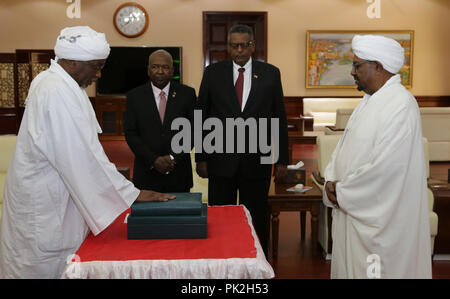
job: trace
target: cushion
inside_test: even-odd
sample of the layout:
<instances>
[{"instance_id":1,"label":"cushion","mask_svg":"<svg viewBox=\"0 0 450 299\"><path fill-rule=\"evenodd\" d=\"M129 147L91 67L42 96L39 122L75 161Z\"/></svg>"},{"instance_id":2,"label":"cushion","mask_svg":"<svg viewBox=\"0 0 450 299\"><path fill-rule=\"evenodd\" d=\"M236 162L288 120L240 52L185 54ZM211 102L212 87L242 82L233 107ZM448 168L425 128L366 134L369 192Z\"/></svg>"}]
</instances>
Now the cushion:
<instances>
[{"instance_id":1,"label":"cushion","mask_svg":"<svg viewBox=\"0 0 450 299\"><path fill-rule=\"evenodd\" d=\"M450 140L446 142L430 142L429 145L429 156L431 161L450 161ZM445 131L443 130L441 129L441 131Z\"/></svg>"},{"instance_id":2,"label":"cushion","mask_svg":"<svg viewBox=\"0 0 450 299\"><path fill-rule=\"evenodd\" d=\"M429 212L430 224L430 232L431 236L436 236L438 231L438 217L436 213L432 211Z\"/></svg>"},{"instance_id":3,"label":"cushion","mask_svg":"<svg viewBox=\"0 0 450 299\"><path fill-rule=\"evenodd\" d=\"M312 112L312 116L314 117L313 124L314 131L323 131L325 126L332 126L335 124L336 118L336 114L332 112Z\"/></svg>"},{"instance_id":4,"label":"cushion","mask_svg":"<svg viewBox=\"0 0 450 299\"><path fill-rule=\"evenodd\" d=\"M312 112L331 112L335 113L338 108L347 108L354 109L360 102L363 98L303 98L303 115L312 115Z\"/></svg>"},{"instance_id":5,"label":"cushion","mask_svg":"<svg viewBox=\"0 0 450 299\"><path fill-rule=\"evenodd\" d=\"M318 168L319 172L322 177L324 176L324 171L330 160L333 152L342 135L323 135L317 137L316 142L318 145Z\"/></svg>"},{"instance_id":6,"label":"cushion","mask_svg":"<svg viewBox=\"0 0 450 299\"><path fill-rule=\"evenodd\" d=\"M0 204L4 203L3 202L4 194L4 188L6 176L6 172L0 172Z\"/></svg>"},{"instance_id":7,"label":"cushion","mask_svg":"<svg viewBox=\"0 0 450 299\"><path fill-rule=\"evenodd\" d=\"M336 122L336 113L337 109L348 109L353 110L360 102L363 98L303 98L303 115L308 116L313 116L314 120L313 129L315 131L323 131L325 126L334 126Z\"/></svg>"},{"instance_id":8,"label":"cushion","mask_svg":"<svg viewBox=\"0 0 450 299\"><path fill-rule=\"evenodd\" d=\"M441 128L450 128L450 107L422 107L420 109L422 124L423 135L431 142L434 141L443 141L450 142L450 130L444 130Z\"/></svg>"},{"instance_id":9,"label":"cushion","mask_svg":"<svg viewBox=\"0 0 450 299\"><path fill-rule=\"evenodd\" d=\"M339 129L345 129L347 123L354 109L352 108L338 108L336 111L336 122L335 127Z\"/></svg>"},{"instance_id":10,"label":"cushion","mask_svg":"<svg viewBox=\"0 0 450 299\"><path fill-rule=\"evenodd\" d=\"M428 179L430 176L430 171L429 154L429 149L430 145L427 139L423 137L422 139L424 147L424 153L426 168L426 175Z\"/></svg>"},{"instance_id":11,"label":"cushion","mask_svg":"<svg viewBox=\"0 0 450 299\"><path fill-rule=\"evenodd\" d=\"M0 172L6 172L9 166L14 150L17 137L16 135L1 135L0 138Z\"/></svg>"}]
</instances>

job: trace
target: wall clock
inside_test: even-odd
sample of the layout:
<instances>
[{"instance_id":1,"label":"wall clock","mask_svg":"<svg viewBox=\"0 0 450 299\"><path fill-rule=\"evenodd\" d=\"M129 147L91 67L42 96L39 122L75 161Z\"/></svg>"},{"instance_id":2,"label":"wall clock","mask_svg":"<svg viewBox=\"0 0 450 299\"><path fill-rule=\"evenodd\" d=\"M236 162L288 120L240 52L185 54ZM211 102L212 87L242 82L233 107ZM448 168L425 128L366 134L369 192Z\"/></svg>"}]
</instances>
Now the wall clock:
<instances>
[{"instance_id":1,"label":"wall clock","mask_svg":"<svg viewBox=\"0 0 450 299\"><path fill-rule=\"evenodd\" d=\"M119 33L126 37L132 38L137 37L141 35L147 30L149 21L149 16L145 9L140 5L136 3L132 2L127 2L118 7L115 12L113 22L115 27Z\"/></svg>"}]
</instances>

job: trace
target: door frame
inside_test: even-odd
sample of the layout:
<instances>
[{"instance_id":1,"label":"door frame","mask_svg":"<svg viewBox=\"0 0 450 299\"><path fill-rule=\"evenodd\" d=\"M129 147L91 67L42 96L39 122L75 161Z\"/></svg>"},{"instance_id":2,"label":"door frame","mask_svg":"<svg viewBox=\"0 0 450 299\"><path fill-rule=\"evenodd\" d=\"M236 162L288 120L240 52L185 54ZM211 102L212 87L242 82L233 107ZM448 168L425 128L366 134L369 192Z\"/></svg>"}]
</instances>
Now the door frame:
<instances>
[{"instance_id":1,"label":"door frame","mask_svg":"<svg viewBox=\"0 0 450 299\"><path fill-rule=\"evenodd\" d=\"M267 50L267 36L268 20L268 16L267 11L203 11L202 13L203 39L202 44L203 42L203 67L206 68L206 58L207 50L206 46L207 34L206 30L207 20L208 16L214 16L219 15L228 16L232 18L235 16L237 17L246 15L251 16L262 16L264 19L264 42L263 40L264 48L264 61L267 62L268 51Z\"/></svg>"}]
</instances>

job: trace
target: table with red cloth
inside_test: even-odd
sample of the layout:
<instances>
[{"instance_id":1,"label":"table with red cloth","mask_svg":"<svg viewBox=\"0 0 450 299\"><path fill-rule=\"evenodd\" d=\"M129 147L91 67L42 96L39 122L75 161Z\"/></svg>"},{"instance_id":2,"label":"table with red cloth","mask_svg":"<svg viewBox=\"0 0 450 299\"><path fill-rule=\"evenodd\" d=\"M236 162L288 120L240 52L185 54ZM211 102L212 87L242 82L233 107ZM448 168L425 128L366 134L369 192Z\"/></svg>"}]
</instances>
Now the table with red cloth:
<instances>
[{"instance_id":1,"label":"table with red cloth","mask_svg":"<svg viewBox=\"0 0 450 299\"><path fill-rule=\"evenodd\" d=\"M207 239L163 239L127 240L126 216L130 213L130 209L121 214L108 228L95 237L91 232L78 250L68 261L61 278L184 278L188 279L229 278L237 279L242 278L274 278L274 271L266 259L252 224L250 213L244 206L239 206L220 206L208 207L207 226Z\"/></svg>"}]
</instances>

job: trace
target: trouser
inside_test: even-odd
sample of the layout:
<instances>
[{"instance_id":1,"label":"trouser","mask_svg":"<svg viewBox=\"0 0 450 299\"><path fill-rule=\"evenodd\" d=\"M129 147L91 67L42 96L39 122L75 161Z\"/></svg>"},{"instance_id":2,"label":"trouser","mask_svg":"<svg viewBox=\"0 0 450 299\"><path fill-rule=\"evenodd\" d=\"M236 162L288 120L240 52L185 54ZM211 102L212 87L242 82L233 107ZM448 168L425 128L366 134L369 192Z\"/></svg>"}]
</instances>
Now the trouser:
<instances>
[{"instance_id":1,"label":"trouser","mask_svg":"<svg viewBox=\"0 0 450 299\"><path fill-rule=\"evenodd\" d=\"M237 193L239 190L239 204L245 205L245 206L249 211L253 221L253 225L256 232L265 255L268 257L269 229L268 193L270 185L270 177L266 178L245 178L238 176L229 178L225 177L210 176L208 186L208 205L237 205Z\"/></svg>"}]
</instances>

